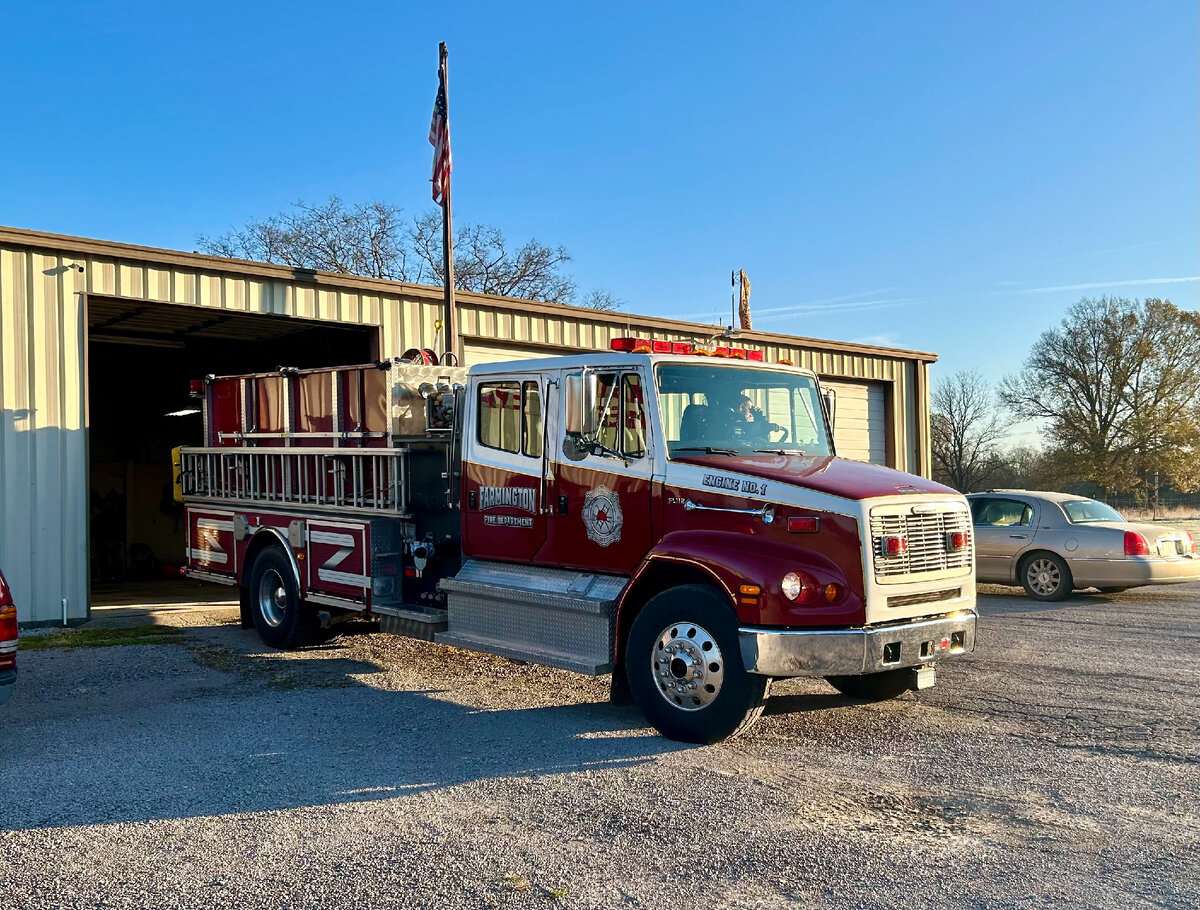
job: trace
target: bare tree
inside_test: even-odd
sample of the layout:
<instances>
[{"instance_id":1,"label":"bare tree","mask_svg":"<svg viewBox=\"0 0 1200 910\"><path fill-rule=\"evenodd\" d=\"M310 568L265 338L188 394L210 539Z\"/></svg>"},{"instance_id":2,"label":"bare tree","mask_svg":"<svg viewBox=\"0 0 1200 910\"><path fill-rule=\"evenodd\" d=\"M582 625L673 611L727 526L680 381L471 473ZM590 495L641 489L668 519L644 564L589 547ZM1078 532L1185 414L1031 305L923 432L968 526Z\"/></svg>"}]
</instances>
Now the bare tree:
<instances>
[{"instance_id":1,"label":"bare tree","mask_svg":"<svg viewBox=\"0 0 1200 910\"><path fill-rule=\"evenodd\" d=\"M338 196L331 196L323 205L310 205L299 200L291 208L262 220L250 221L242 228L214 238L199 236L199 245L207 252L225 256L286 264L293 267L415 282L427 277L422 260L415 256L407 243L407 233L400 208L383 202L362 203L348 208Z\"/></svg>"},{"instance_id":2,"label":"bare tree","mask_svg":"<svg viewBox=\"0 0 1200 910\"><path fill-rule=\"evenodd\" d=\"M1001 466L999 446L1009 425L998 406L995 395L978 371L959 371L935 384L932 396L932 453L936 478L963 492L972 492L983 488Z\"/></svg>"},{"instance_id":3,"label":"bare tree","mask_svg":"<svg viewBox=\"0 0 1200 910\"><path fill-rule=\"evenodd\" d=\"M625 301L617 297L611 292L602 288L595 288L587 293L582 299L578 301L578 305L602 311L618 311L624 308Z\"/></svg>"},{"instance_id":4,"label":"bare tree","mask_svg":"<svg viewBox=\"0 0 1200 910\"><path fill-rule=\"evenodd\" d=\"M516 249L511 248L499 228L467 223L456 231L454 265L456 286L469 291L562 303L571 303L576 293L575 281L560 270L572 258L564 247L548 247L532 238ZM438 283L443 280L442 218L436 210L414 219L411 232L412 247Z\"/></svg>"},{"instance_id":5,"label":"bare tree","mask_svg":"<svg viewBox=\"0 0 1200 910\"><path fill-rule=\"evenodd\" d=\"M1032 349L1019 376L1005 378L1002 397L1016 414L1048 420L1052 453L1073 466L1073 479L1094 482L1104 493L1138 488L1157 470L1178 489L1190 492L1200 485L1200 315L1156 298L1142 302L1108 297L1082 300L1072 306L1058 328L1044 331Z\"/></svg>"}]
</instances>

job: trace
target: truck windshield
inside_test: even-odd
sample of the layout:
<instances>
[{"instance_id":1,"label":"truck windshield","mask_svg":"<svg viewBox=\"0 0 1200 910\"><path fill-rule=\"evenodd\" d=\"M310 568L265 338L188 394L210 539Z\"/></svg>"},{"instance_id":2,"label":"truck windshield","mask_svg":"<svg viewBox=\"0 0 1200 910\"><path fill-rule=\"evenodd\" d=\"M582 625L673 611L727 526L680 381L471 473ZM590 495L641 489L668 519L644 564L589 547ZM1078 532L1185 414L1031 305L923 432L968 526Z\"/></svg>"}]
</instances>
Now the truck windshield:
<instances>
[{"instance_id":1,"label":"truck windshield","mask_svg":"<svg viewBox=\"0 0 1200 910\"><path fill-rule=\"evenodd\" d=\"M656 371L658 398L669 455L710 454L748 454L756 452L778 452L822 456L832 454L817 384L812 377L784 370L715 364L660 364Z\"/></svg>"}]
</instances>

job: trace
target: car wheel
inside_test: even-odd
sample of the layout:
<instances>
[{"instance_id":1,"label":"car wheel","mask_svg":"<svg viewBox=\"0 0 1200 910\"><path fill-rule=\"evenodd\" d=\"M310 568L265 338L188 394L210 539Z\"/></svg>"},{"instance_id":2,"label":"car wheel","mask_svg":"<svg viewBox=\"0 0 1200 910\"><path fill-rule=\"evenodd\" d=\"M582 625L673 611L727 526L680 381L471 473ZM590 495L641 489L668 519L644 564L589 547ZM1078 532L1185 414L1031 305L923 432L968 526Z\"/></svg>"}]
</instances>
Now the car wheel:
<instances>
[{"instance_id":1,"label":"car wheel","mask_svg":"<svg viewBox=\"0 0 1200 910\"><path fill-rule=\"evenodd\" d=\"M253 563L249 589L253 622L262 640L270 646L282 649L298 648L312 640L319 624L315 612L301 599L291 562L278 546L271 546L260 553Z\"/></svg>"},{"instance_id":2,"label":"car wheel","mask_svg":"<svg viewBox=\"0 0 1200 910\"><path fill-rule=\"evenodd\" d=\"M624 661L631 694L649 722L665 736L679 741L708 744L744 733L761 715L771 682L767 676L746 673L742 660L736 615L719 592L705 585L685 585L669 589L652 598L635 618L628 636Z\"/></svg>"},{"instance_id":3,"label":"car wheel","mask_svg":"<svg viewBox=\"0 0 1200 910\"><path fill-rule=\"evenodd\" d=\"M1032 555L1024 562L1021 572L1021 582L1028 595L1037 600L1050 602L1063 600L1071 593L1073 582L1070 571L1064 560L1052 553L1043 552Z\"/></svg>"}]
</instances>

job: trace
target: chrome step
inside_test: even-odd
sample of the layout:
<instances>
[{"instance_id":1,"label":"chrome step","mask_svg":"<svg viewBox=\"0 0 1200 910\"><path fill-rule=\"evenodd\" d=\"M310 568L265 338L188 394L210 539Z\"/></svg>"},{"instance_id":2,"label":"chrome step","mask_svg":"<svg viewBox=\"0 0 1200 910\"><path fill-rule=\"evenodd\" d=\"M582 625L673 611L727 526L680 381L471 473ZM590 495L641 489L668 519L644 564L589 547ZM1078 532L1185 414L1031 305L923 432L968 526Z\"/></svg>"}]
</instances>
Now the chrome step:
<instances>
[{"instance_id":1,"label":"chrome step","mask_svg":"<svg viewBox=\"0 0 1200 910\"><path fill-rule=\"evenodd\" d=\"M447 628L447 611L439 608L406 607L402 608L375 606L371 611L380 616L380 631L433 642L436 635Z\"/></svg>"}]
</instances>

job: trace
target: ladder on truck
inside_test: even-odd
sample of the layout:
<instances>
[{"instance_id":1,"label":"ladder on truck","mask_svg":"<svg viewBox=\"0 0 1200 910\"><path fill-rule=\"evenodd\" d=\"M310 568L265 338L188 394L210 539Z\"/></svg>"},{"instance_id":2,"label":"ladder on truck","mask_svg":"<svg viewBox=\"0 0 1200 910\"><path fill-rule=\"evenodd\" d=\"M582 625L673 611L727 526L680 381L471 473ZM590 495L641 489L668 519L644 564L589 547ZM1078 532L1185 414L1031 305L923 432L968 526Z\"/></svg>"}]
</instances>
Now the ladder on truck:
<instances>
[{"instance_id":1,"label":"ladder on truck","mask_svg":"<svg viewBox=\"0 0 1200 910\"><path fill-rule=\"evenodd\" d=\"M184 497L216 504L290 506L322 511L409 517L410 487L409 448L368 449L291 447L285 448L184 447L180 449L180 483Z\"/></svg>"}]
</instances>

